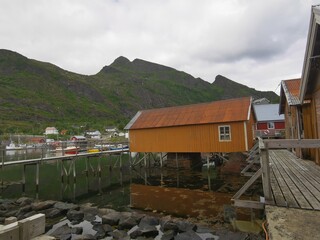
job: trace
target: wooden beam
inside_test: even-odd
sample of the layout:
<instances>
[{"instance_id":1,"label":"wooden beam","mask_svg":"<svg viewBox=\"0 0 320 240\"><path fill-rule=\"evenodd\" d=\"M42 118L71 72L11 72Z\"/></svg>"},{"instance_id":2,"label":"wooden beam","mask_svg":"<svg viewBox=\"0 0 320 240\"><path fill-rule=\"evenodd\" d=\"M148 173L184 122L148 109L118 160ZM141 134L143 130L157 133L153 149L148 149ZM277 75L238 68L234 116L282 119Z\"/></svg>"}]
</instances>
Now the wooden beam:
<instances>
[{"instance_id":1,"label":"wooden beam","mask_svg":"<svg viewBox=\"0 0 320 240\"><path fill-rule=\"evenodd\" d=\"M240 198L240 197L254 182L261 176L262 172L261 167L245 184L233 197L232 199L236 199Z\"/></svg>"},{"instance_id":2,"label":"wooden beam","mask_svg":"<svg viewBox=\"0 0 320 240\"><path fill-rule=\"evenodd\" d=\"M249 208L258 209L264 209L264 203L256 201L247 200L233 199L231 200L234 202L234 206L239 207Z\"/></svg>"},{"instance_id":3,"label":"wooden beam","mask_svg":"<svg viewBox=\"0 0 320 240\"><path fill-rule=\"evenodd\" d=\"M266 142L265 145L265 149L261 149L261 156L260 161L262 172L262 179L264 195L265 199L268 201L272 200L271 186L270 177L270 170L269 159L268 142Z\"/></svg>"},{"instance_id":4,"label":"wooden beam","mask_svg":"<svg viewBox=\"0 0 320 240\"><path fill-rule=\"evenodd\" d=\"M264 144L268 144L269 149L278 148L320 148L320 139L275 139L271 140L264 140ZM264 149L266 147L261 148L260 146L260 149Z\"/></svg>"}]
</instances>

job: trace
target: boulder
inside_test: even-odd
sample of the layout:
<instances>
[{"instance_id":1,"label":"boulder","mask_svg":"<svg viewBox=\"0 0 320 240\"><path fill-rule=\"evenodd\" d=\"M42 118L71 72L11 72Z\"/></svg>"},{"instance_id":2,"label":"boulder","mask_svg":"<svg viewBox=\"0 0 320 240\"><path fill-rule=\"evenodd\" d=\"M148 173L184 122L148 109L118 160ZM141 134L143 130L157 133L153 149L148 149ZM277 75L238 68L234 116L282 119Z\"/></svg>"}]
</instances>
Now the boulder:
<instances>
[{"instance_id":1,"label":"boulder","mask_svg":"<svg viewBox=\"0 0 320 240\"><path fill-rule=\"evenodd\" d=\"M57 201L48 200L47 201L37 202L32 203L31 205L33 210L36 211L41 211L47 209L52 208L56 202Z\"/></svg>"},{"instance_id":2,"label":"boulder","mask_svg":"<svg viewBox=\"0 0 320 240\"><path fill-rule=\"evenodd\" d=\"M130 234L130 237L134 239L135 239L141 236L143 237L150 238L155 238L159 233L159 232L155 226L152 226L145 224L143 228L141 227L139 227Z\"/></svg>"},{"instance_id":3,"label":"boulder","mask_svg":"<svg viewBox=\"0 0 320 240\"><path fill-rule=\"evenodd\" d=\"M18 199L17 198L16 202L20 207L32 204L33 200L34 199L26 197L22 197Z\"/></svg>"},{"instance_id":4,"label":"boulder","mask_svg":"<svg viewBox=\"0 0 320 240\"><path fill-rule=\"evenodd\" d=\"M177 223L176 221L177 228L178 226L178 231L180 232L184 232L191 231L189 230L195 231L197 230L197 226L194 224L187 221L178 221Z\"/></svg>"},{"instance_id":5,"label":"boulder","mask_svg":"<svg viewBox=\"0 0 320 240\"><path fill-rule=\"evenodd\" d=\"M115 229L117 230L112 231L114 232L109 232L108 235L113 237L115 239L122 239L126 237L128 237L128 235L126 231Z\"/></svg>"},{"instance_id":6,"label":"boulder","mask_svg":"<svg viewBox=\"0 0 320 240\"><path fill-rule=\"evenodd\" d=\"M46 215L46 218L55 218L60 216L64 213L60 210L55 208L49 208L51 209L47 209L42 212Z\"/></svg>"},{"instance_id":7,"label":"boulder","mask_svg":"<svg viewBox=\"0 0 320 240\"><path fill-rule=\"evenodd\" d=\"M111 212L107 214L102 216L101 219L102 217L102 223L104 224L108 224L112 226L118 225L119 222L121 217L122 217L121 213L117 212Z\"/></svg>"},{"instance_id":8,"label":"boulder","mask_svg":"<svg viewBox=\"0 0 320 240\"><path fill-rule=\"evenodd\" d=\"M184 232L179 234L174 237L174 240L202 240L200 236L195 233L194 231L190 230L191 231Z\"/></svg>"},{"instance_id":9,"label":"boulder","mask_svg":"<svg viewBox=\"0 0 320 240\"><path fill-rule=\"evenodd\" d=\"M72 228L67 225L69 224L64 224L66 225L63 225L59 227L49 235L52 236L58 239L63 240L70 240L72 236Z\"/></svg>"},{"instance_id":10,"label":"boulder","mask_svg":"<svg viewBox=\"0 0 320 240\"><path fill-rule=\"evenodd\" d=\"M81 208L77 205L72 203L56 202L53 207L62 211L62 212L66 212L70 210L78 210Z\"/></svg>"},{"instance_id":11,"label":"boulder","mask_svg":"<svg viewBox=\"0 0 320 240\"><path fill-rule=\"evenodd\" d=\"M68 211L67 214L67 219L73 223L80 223L84 218L84 213L82 211L72 210L72 209Z\"/></svg>"},{"instance_id":12,"label":"boulder","mask_svg":"<svg viewBox=\"0 0 320 240\"><path fill-rule=\"evenodd\" d=\"M96 239L93 235L89 234L84 234L86 235L77 235L73 236L73 240L96 240Z\"/></svg>"},{"instance_id":13,"label":"boulder","mask_svg":"<svg viewBox=\"0 0 320 240\"><path fill-rule=\"evenodd\" d=\"M130 230L130 229L138 224L137 219L131 216L129 217L121 217L118 224L118 229L123 230L125 229Z\"/></svg>"},{"instance_id":14,"label":"boulder","mask_svg":"<svg viewBox=\"0 0 320 240\"><path fill-rule=\"evenodd\" d=\"M151 216L144 216L141 220L139 224L139 226L148 225L152 226L156 226L159 225L159 219L155 217Z\"/></svg>"},{"instance_id":15,"label":"boulder","mask_svg":"<svg viewBox=\"0 0 320 240\"><path fill-rule=\"evenodd\" d=\"M174 237L176 234L177 233L173 230L169 230L165 232L164 232L162 236L161 235L161 240L170 240L174 239Z\"/></svg>"}]
</instances>

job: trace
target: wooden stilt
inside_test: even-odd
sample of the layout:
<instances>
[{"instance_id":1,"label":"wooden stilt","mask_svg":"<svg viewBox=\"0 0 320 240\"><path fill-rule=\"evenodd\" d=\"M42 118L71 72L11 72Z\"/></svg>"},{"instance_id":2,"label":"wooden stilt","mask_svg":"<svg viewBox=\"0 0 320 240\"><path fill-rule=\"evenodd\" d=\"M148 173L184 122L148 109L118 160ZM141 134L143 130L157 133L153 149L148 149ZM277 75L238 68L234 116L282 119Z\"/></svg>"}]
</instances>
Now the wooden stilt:
<instances>
[{"instance_id":1,"label":"wooden stilt","mask_svg":"<svg viewBox=\"0 0 320 240\"><path fill-rule=\"evenodd\" d=\"M25 189L26 179L26 166L24 163L23 167L23 171L22 182L22 189L23 195L25 193Z\"/></svg>"},{"instance_id":2,"label":"wooden stilt","mask_svg":"<svg viewBox=\"0 0 320 240\"><path fill-rule=\"evenodd\" d=\"M163 160L162 151L160 154L160 166L162 169L163 165Z\"/></svg>"},{"instance_id":3,"label":"wooden stilt","mask_svg":"<svg viewBox=\"0 0 320 240\"><path fill-rule=\"evenodd\" d=\"M75 184L76 182L76 171L75 164L75 160L73 157L72 161L73 167L73 180Z\"/></svg>"},{"instance_id":4,"label":"wooden stilt","mask_svg":"<svg viewBox=\"0 0 320 240\"><path fill-rule=\"evenodd\" d=\"M178 157L178 153L176 153L176 168L179 169Z\"/></svg>"},{"instance_id":5,"label":"wooden stilt","mask_svg":"<svg viewBox=\"0 0 320 240\"><path fill-rule=\"evenodd\" d=\"M36 166L36 193L38 193L39 189L39 163L37 163Z\"/></svg>"}]
</instances>

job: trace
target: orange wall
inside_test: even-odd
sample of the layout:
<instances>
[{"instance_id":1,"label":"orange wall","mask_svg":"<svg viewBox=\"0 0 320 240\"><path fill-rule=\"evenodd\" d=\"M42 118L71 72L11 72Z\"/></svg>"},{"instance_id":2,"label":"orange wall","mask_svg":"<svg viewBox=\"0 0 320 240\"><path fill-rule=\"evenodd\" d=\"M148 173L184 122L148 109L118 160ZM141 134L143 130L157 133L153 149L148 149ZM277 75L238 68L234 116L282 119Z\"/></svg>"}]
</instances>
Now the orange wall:
<instances>
[{"instance_id":1,"label":"orange wall","mask_svg":"<svg viewBox=\"0 0 320 240\"><path fill-rule=\"evenodd\" d=\"M246 151L244 127L244 122L232 122L234 123L212 124L194 125L162 128L129 130L130 140L130 151L135 152L237 152ZM219 142L218 129L221 125L231 125L231 141L225 142ZM247 126L247 135L248 139L252 139L252 127L248 121ZM251 148L250 144L249 140L249 149Z\"/></svg>"}]
</instances>

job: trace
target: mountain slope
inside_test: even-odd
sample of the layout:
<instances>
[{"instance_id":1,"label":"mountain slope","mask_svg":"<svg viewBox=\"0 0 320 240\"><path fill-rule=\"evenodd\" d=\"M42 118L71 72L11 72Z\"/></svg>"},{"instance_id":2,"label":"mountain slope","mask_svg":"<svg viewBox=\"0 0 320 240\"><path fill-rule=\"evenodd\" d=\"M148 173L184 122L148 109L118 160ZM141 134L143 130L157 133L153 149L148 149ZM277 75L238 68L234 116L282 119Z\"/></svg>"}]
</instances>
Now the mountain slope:
<instances>
[{"instance_id":1,"label":"mountain slope","mask_svg":"<svg viewBox=\"0 0 320 240\"><path fill-rule=\"evenodd\" d=\"M89 76L69 72L51 64L29 59L17 53L6 50L0 50L0 132L28 132L41 133L46 126L52 125L62 129L67 129L76 133L84 128L101 129L107 125L114 125L123 126L139 110L211 101L233 97L248 96L268 97L274 101L279 97L274 93L260 92L234 82L221 76L217 77L215 82L211 84L199 78L195 78L184 72L168 67L138 59L131 62L124 57L117 58L111 65L103 67L99 73ZM244 90L239 92L239 87Z\"/></svg>"}]
</instances>

